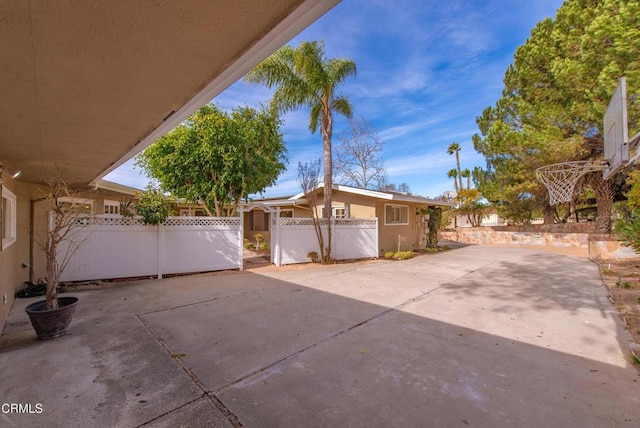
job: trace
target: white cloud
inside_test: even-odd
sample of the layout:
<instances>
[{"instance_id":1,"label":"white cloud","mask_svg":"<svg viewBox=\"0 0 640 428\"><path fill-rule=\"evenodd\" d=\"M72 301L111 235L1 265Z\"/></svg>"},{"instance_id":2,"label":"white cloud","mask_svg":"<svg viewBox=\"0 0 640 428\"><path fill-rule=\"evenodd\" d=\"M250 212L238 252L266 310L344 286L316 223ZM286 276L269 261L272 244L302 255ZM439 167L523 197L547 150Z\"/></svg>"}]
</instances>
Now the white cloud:
<instances>
[{"instance_id":1,"label":"white cloud","mask_svg":"<svg viewBox=\"0 0 640 428\"><path fill-rule=\"evenodd\" d=\"M488 0L481 2L462 0L389 1L385 0L353 0L342 2L290 42L295 45L302 40L324 40L327 57L351 57L359 67L357 76L348 80L340 90L351 100L356 117L362 116L371 123L385 143L383 158L391 182L407 182L415 193L436 196L439 192L452 189L445 173L455 166L455 159L445 153L450 142L458 141L462 145L461 158L463 168L484 165L484 158L473 150L470 137L478 131L474 120L487 106L494 105L501 94L503 76L517 46L524 42L537 21L554 13L563 0ZM308 110L301 109L285 115L282 129L289 152L288 169L265 194L272 196L297 193L296 175L298 162L309 162L322 157L321 134L312 135L308 129ZM226 109L245 104L255 107L268 102L273 91L259 85L250 87L240 80L214 100ZM123 172L119 169L110 176L114 181L123 180L144 187L147 180L136 171ZM348 126L342 117L335 117L334 137ZM131 168L129 162L120 169Z\"/></svg>"}]
</instances>

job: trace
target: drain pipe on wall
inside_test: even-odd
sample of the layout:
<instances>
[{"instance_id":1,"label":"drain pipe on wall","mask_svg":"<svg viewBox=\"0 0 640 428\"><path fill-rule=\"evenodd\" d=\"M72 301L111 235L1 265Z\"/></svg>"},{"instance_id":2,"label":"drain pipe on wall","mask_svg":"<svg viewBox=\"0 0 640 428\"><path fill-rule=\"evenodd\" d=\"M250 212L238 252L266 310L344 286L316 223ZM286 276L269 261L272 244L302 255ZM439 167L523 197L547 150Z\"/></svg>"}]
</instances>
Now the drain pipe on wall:
<instances>
[{"instance_id":1,"label":"drain pipe on wall","mask_svg":"<svg viewBox=\"0 0 640 428\"><path fill-rule=\"evenodd\" d=\"M30 204L30 216L29 233L30 237L29 242L29 283L34 285L34 270L33 266L34 262L34 250L35 228L35 203L48 199L43 197L38 199L31 199ZM28 267L24 264L23 262L23 267Z\"/></svg>"}]
</instances>

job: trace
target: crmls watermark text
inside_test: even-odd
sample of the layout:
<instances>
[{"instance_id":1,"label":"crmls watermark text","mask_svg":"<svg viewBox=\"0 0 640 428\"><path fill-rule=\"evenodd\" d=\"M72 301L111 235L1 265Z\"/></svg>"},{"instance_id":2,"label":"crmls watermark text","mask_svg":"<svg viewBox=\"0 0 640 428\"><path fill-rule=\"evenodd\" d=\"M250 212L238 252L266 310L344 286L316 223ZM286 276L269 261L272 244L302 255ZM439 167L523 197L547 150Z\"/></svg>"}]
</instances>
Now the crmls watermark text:
<instances>
[{"instance_id":1,"label":"crmls watermark text","mask_svg":"<svg viewBox=\"0 0 640 428\"><path fill-rule=\"evenodd\" d=\"M43 412L43 407L41 403L32 404L12 403L4 403L0 406L0 410L2 414L39 414Z\"/></svg>"}]
</instances>

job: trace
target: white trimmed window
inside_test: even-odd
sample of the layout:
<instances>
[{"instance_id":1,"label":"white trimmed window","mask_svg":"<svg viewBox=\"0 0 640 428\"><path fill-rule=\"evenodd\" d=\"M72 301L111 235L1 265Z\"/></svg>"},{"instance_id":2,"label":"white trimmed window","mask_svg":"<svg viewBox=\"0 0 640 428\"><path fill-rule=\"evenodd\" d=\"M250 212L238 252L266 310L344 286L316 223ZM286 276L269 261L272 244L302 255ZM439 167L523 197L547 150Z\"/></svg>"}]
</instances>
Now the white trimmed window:
<instances>
[{"instance_id":1,"label":"white trimmed window","mask_svg":"<svg viewBox=\"0 0 640 428\"><path fill-rule=\"evenodd\" d=\"M17 201L16 195L9 191L6 187L2 187L2 203L0 215L1 217L1 229L0 233L1 237L1 248L4 250L14 243L17 239L16 235Z\"/></svg>"},{"instance_id":2,"label":"white trimmed window","mask_svg":"<svg viewBox=\"0 0 640 428\"><path fill-rule=\"evenodd\" d=\"M94 200L90 199L77 198L67 197L60 197L58 200L61 204L66 205L69 209L71 211L77 214L87 214L92 215L94 212Z\"/></svg>"},{"instance_id":3,"label":"white trimmed window","mask_svg":"<svg viewBox=\"0 0 640 428\"><path fill-rule=\"evenodd\" d=\"M385 204L385 225L409 225L409 207L405 205L401 205Z\"/></svg>"},{"instance_id":4,"label":"white trimmed window","mask_svg":"<svg viewBox=\"0 0 640 428\"><path fill-rule=\"evenodd\" d=\"M338 219L344 219L348 218L348 210L346 206L341 206L343 207L336 206L338 207L332 207L332 217Z\"/></svg>"},{"instance_id":5,"label":"white trimmed window","mask_svg":"<svg viewBox=\"0 0 640 428\"><path fill-rule=\"evenodd\" d=\"M293 209L282 209L280 212L280 217L283 218L293 218Z\"/></svg>"},{"instance_id":6,"label":"white trimmed window","mask_svg":"<svg viewBox=\"0 0 640 428\"><path fill-rule=\"evenodd\" d=\"M348 211L348 207L344 205L342 206L333 206L332 209L332 218L341 219L345 219L349 218ZM325 212L324 208L322 208L323 218Z\"/></svg>"},{"instance_id":7,"label":"white trimmed window","mask_svg":"<svg viewBox=\"0 0 640 428\"><path fill-rule=\"evenodd\" d=\"M120 204L118 201L108 200L104 200L104 214L120 214Z\"/></svg>"}]
</instances>

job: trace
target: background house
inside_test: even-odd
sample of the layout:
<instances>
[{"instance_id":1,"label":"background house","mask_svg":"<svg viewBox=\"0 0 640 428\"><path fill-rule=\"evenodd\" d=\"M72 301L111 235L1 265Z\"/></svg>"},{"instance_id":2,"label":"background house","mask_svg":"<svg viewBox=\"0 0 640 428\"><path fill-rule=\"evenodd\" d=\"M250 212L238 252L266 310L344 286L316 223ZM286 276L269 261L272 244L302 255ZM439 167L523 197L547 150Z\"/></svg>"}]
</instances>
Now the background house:
<instances>
[{"instance_id":1,"label":"background house","mask_svg":"<svg viewBox=\"0 0 640 428\"><path fill-rule=\"evenodd\" d=\"M380 251L397 251L399 245L401 250L419 249L425 245L426 219L423 209L438 207L451 207L449 202L394 192L387 192L356 188L342 185L333 185L332 217L337 219L346 218L378 218L378 239ZM311 207L303 192L288 198L260 199L253 201L254 204L262 204L267 207L280 208L281 217L311 217L310 209L314 209L320 218L323 213L323 185L321 184L315 192L316 205ZM257 207L245 213L245 238L252 240L255 233L262 233L268 243L269 236L270 214Z\"/></svg>"}]
</instances>

